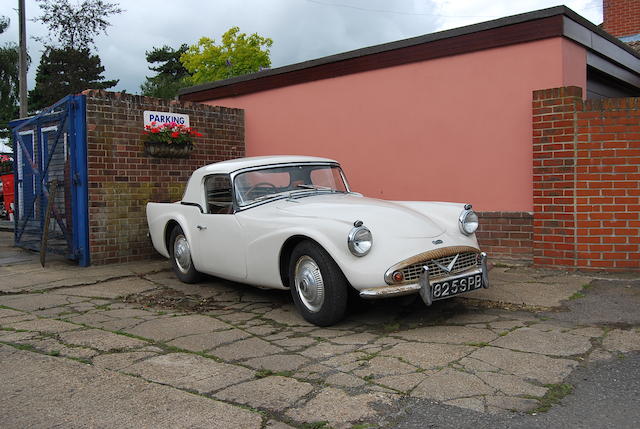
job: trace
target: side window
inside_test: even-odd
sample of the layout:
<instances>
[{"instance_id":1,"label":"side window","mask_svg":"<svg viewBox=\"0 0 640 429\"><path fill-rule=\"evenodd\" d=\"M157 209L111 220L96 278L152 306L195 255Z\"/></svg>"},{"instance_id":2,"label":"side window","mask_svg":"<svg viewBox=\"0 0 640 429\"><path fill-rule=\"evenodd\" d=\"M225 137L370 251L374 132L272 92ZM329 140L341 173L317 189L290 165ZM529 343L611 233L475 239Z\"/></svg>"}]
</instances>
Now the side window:
<instances>
[{"instance_id":1,"label":"side window","mask_svg":"<svg viewBox=\"0 0 640 429\"><path fill-rule=\"evenodd\" d=\"M217 174L215 175L208 176L205 181L205 188L207 204L207 213L214 214L231 214L233 210L231 187L231 182L228 175Z\"/></svg>"}]
</instances>

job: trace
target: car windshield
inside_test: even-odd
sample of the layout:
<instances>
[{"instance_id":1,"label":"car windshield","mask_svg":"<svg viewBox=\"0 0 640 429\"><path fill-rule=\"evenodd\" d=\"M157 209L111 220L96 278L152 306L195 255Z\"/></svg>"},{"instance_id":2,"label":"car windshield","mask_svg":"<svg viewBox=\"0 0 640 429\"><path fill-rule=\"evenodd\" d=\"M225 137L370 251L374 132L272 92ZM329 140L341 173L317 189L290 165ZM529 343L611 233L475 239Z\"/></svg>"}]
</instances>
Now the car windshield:
<instances>
[{"instance_id":1,"label":"car windshield","mask_svg":"<svg viewBox=\"0 0 640 429\"><path fill-rule=\"evenodd\" d=\"M234 183L237 202L240 207L246 206L256 202L281 197L305 196L320 193L345 193L348 189L340 167L333 165L310 165L305 164L252 170L238 174L235 178Z\"/></svg>"}]
</instances>

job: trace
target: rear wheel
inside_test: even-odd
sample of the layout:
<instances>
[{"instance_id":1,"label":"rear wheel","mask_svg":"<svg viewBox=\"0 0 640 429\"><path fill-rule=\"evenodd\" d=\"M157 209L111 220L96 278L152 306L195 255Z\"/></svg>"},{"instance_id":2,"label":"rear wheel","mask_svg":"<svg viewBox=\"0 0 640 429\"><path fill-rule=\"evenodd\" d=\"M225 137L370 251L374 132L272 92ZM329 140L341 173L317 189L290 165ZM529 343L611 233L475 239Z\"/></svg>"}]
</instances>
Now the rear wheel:
<instances>
[{"instance_id":1,"label":"rear wheel","mask_svg":"<svg viewBox=\"0 0 640 429\"><path fill-rule=\"evenodd\" d=\"M202 276L194 267L192 261L190 245L181 227L177 226L173 230L170 237L170 253L173 270L180 281L187 283L194 283L200 280Z\"/></svg>"},{"instance_id":2,"label":"rear wheel","mask_svg":"<svg viewBox=\"0 0 640 429\"><path fill-rule=\"evenodd\" d=\"M295 305L304 319L318 326L330 326L343 318L346 311L348 283L340 269L332 258L322 247L311 241L305 241L298 244L292 252L289 268L290 288Z\"/></svg>"}]
</instances>

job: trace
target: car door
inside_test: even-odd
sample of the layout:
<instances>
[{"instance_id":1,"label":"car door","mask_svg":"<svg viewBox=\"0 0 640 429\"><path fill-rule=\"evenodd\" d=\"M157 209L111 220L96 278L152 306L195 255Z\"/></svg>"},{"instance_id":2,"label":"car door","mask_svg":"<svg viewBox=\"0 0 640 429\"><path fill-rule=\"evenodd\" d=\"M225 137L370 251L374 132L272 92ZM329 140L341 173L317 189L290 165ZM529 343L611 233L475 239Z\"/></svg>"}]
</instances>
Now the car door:
<instances>
[{"instance_id":1,"label":"car door","mask_svg":"<svg viewBox=\"0 0 640 429\"><path fill-rule=\"evenodd\" d=\"M230 178L228 174L215 174L206 177L204 183L206 206L195 220L194 230L192 234L195 248L194 262L200 271L230 279L241 280L246 277L246 239L241 226L233 213L233 204Z\"/></svg>"}]
</instances>

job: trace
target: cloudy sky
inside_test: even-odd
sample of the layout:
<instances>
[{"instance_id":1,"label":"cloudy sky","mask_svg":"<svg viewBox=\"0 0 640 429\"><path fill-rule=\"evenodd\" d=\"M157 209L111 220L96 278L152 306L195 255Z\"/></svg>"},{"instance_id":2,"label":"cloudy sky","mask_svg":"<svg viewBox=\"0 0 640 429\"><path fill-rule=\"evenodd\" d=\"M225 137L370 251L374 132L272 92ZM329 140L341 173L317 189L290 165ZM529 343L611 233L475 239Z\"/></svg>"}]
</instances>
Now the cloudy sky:
<instances>
[{"instance_id":1,"label":"cloudy sky","mask_svg":"<svg viewBox=\"0 0 640 429\"><path fill-rule=\"evenodd\" d=\"M272 68L360 48L545 8L562 4L562 0L183 0L179 1L149 0L109 0L119 3L124 12L109 19L112 24L107 33L96 38L97 51L106 69L105 79L121 79L115 90L125 89L131 93L138 93L145 76L150 75L145 58L145 51L165 45L176 47L183 43L194 44L203 35L219 40L221 35L232 26L239 26L242 32L259 34L273 39L274 43L271 49ZM30 37L46 35L46 30L41 24L27 21L28 50L32 58L28 85L32 88L42 45ZM602 0L565 0L564 4L596 24L602 23ZM11 18L11 26L0 38L0 44L18 40L17 0L0 0L0 14ZM27 20L38 16L40 11L35 0L26 0Z\"/></svg>"}]
</instances>

